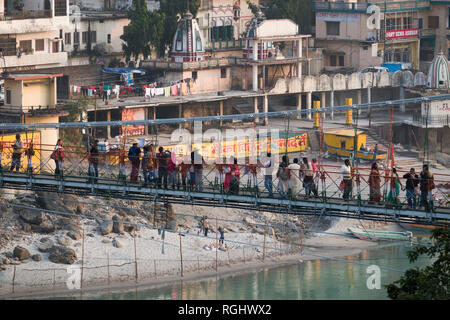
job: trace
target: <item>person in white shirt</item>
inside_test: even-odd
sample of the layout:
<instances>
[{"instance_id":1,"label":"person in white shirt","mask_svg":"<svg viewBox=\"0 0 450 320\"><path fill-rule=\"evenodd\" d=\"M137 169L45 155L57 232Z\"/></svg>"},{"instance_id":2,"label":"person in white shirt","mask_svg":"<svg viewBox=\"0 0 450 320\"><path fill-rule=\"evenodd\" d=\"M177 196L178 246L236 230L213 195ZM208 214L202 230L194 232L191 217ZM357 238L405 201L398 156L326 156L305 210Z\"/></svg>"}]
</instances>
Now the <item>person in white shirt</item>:
<instances>
[{"instance_id":1,"label":"person in white shirt","mask_svg":"<svg viewBox=\"0 0 450 320\"><path fill-rule=\"evenodd\" d=\"M294 162L287 167L290 171L289 186L290 191L291 189L291 194L293 198L295 198L299 195L301 187L300 180L300 166L298 163L298 159L296 158L292 161Z\"/></svg>"},{"instance_id":2,"label":"person in white shirt","mask_svg":"<svg viewBox=\"0 0 450 320\"><path fill-rule=\"evenodd\" d=\"M344 164L341 168L340 173L341 171L341 178L344 184L343 199L345 200L349 200L351 192L352 192L352 179L351 168L349 159L346 159Z\"/></svg>"}]
</instances>

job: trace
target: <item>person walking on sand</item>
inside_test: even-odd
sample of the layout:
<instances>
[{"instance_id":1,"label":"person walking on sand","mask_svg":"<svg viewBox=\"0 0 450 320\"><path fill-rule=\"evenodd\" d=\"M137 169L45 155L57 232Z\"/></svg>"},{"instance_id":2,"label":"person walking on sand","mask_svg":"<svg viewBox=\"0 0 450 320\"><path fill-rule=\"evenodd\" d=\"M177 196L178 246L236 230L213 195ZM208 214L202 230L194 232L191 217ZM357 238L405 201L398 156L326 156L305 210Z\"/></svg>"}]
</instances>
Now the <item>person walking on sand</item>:
<instances>
[{"instance_id":1,"label":"person walking on sand","mask_svg":"<svg viewBox=\"0 0 450 320\"><path fill-rule=\"evenodd\" d=\"M220 233L220 237L219 242L223 247L224 241L224 231L222 227L220 227L219 226L218 231Z\"/></svg>"},{"instance_id":2,"label":"person walking on sand","mask_svg":"<svg viewBox=\"0 0 450 320\"><path fill-rule=\"evenodd\" d=\"M207 237L209 229L209 222L206 216L205 216L203 220L203 224L204 236Z\"/></svg>"}]
</instances>

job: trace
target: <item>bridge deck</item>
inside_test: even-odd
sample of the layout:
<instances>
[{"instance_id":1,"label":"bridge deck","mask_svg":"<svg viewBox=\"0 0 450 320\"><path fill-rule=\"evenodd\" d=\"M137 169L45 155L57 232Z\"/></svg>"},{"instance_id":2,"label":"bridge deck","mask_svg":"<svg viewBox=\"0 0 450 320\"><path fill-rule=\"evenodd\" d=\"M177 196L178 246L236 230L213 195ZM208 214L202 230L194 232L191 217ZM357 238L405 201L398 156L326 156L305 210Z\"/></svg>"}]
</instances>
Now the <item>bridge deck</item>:
<instances>
[{"instance_id":1,"label":"bridge deck","mask_svg":"<svg viewBox=\"0 0 450 320\"><path fill-rule=\"evenodd\" d=\"M88 182L88 179L75 176L65 176L63 180L58 179L51 175L30 175L23 173L5 173L0 176L0 186L4 188L53 192L129 199L149 201L166 201L183 204L235 208L256 211L261 211L299 215L324 215L384 221L438 223L450 221L450 207L437 207L434 212L429 212L408 209L405 205L399 208L369 204L365 201L352 200L346 201L340 198L319 196L318 198L307 198L303 196L298 196L294 199L288 199L269 197L268 193L260 192L256 193L245 189L238 194L225 194L216 188L205 186L202 192L152 188L146 187L138 183L128 183L124 184L117 181L99 179L99 183L93 184Z\"/></svg>"}]
</instances>

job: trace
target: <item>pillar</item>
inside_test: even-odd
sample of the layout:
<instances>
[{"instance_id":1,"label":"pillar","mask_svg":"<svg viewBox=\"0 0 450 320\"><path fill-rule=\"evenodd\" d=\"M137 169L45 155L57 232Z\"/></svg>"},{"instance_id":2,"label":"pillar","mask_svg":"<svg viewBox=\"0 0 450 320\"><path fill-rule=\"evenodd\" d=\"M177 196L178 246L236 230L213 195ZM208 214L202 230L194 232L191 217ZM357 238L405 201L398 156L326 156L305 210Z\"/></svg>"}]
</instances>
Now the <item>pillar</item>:
<instances>
[{"instance_id":1,"label":"pillar","mask_svg":"<svg viewBox=\"0 0 450 320\"><path fill-rule=\"evenodd\" d=\"M258 66L256 62L252 67L253 81L252 79L253 85L253 91L258 91ZM259 49L257 40L254 40L253 43L253 61L257 62L258 60L258 51Z\"/></svg>"},{"instance_id":2,"label":"pillar","mask_svg":"<svg viewBox=\"0 0 450 320\"><path fill-rule=\"evenodd\" d=\"M307 92L307 100L306 102L308 111L307 115L307 119L311 120L311 114L310 110L311 112L312 100L312 92Z\"/></svg>"},{"instance_id":3,"label":"pillar","mask_svg":"<svg viewBox=\"0 0 450 320\"><path fill-rule=\"evenodd\" d=\"M149 108L144 108L145 116L145 120L149 120ZM144 135L148 136L147 135L149 134L148 125L145 125L144 128Z\"/></svg>"},{"instance_id":4,"label":"pillar","mask_svg":"<svg viewBox=\"0 0 450 320\"><path fill-rule=\"evenodd\" d=\"M111 139L111 127L109 126L107 126L107 139ZM110 122L111 120L111 110L107 110L107 122Z\"/></svg>"},{"instance_id":5,"label":"pillar","mask_svg":"<svg viewBox=\"0 0 450 320\"><path fill-rule=\"evenodd\" d=\"M362 104L362 89L358 89L357 92L357 104ZM360 114L360 110L362 109L358 109L358 114Z\"/></svg>"},{"instance_id":6,"label":"pillar","mask_svg":"<svg viewBox=\"0 0 450 320\"><path fill-rule=\"evenodd\" d=\"M333 89L330 93L330 99L331 115L331 119L334 120L334 92Z\"/></svg>"},{"instance_id":7,"label":"pillar","mask_svg":"<svg viewBox=\"0 0 450 320\"><path fill-rule=\"evenodd\" d=\"M346 110L346 125L351 125L353 124L352 115L352 109L350 108ZM345 100L345 104L349 106L353 105L352 104L352 98L346 98Z\"/></svg>"},{"instance_id":8,"label":"pillar","mask_svg":"<svg viewBox=\"0 0 450 320\"><path fill-rule=\"evenodd\" d=\"M222 99L220 102L219 100L219 116L223 116L223 110L224 104ZM220 126L224 125L223 124L223 122L221 119L220 121Z\"/></svg>"},{"instance_id":9,"label":"pillar","mask_svg":"<svg viewBox=\"0 0 450 320\"><path fill-rule=\"evenodd\" d=\"M256 64L252 66L252 76L253 78L252 83L253 87L253 91L258 91L258 64L257 66Z\"/></svg>"},{"instance_id":10,"label":"pillar","mask_svg":"<svg viewBox=\"0 0 450 320\"><path fill-rule=\"evenodd\" d=\"M326 107L326 92L322 92L321 95L321 101L320 106L321 104L322 108L325 108ZM324 113L321 113L322 118L325 119L325 116L326 112L322 112Z\"/></svg>"},{"instance_id":11,"label":"pillar","mask_svg":"<svg viewBox=\"0 0 450 320\"><path fill-rule=\"evenodd\" d=\"M400 86L400 100L406 99L405 98L405 90L403 86ZM401 103L400 106L400 110L403 114L406 110L406 106L405 103Z\"/></svg>"},{"instance_id":12,"label":"pillar","mask_svg":"<svg viewBox=\"0 0 450 320\"><path fill-rule=\"evenodd\" d=\"M157 106L153 107L153 120L156 120L157 116L157 112L156 107Z\"/></svg>"},{"instance_id":13,"label":"pillar","mask_svg":"<svg viewBox=\"0 0 450 320\"><path fill-rule=\"evenodd\" d=\"M300 78L302 77L302 62L298 62L297 67L297 77ZM302 39L300 39L296 42L298 42L298 57L301 58L302 58Z\"/></svg>"},{"instance_id":14,"label":"pillar","mask_svg":"<svg viewBox=\"0 0 450 320\"><path fill-rule=\"evenodd\" d=\"M178 118L183 118L183 105L181 104L179 104L178 109ZM181 129L183 125L182 123L179 123L179 129Z\"/></svg>"},{"instance_id":15,"label":"pillar","mask_svg":"<svg viewBox=\"0 0 450 320\"><path fill-rule=\"evenodd\" d=\"M320 126L320 120L321 114L317 112L313 114L313 127L314 129L318 129ZM314 109L319 109L321 105L321 102L319 101L314 101Z\"/></svg>"},{"instance_id":16,"label":"pillar","mask_svg":"<svg viewBox=\"0 0 450 320\"><path fill-rule=\"evenodd\" d=\"M297 111L301 111L302 107L302 94L298 94L297 97ZM301 119L302 117L301 113L300 112L297 116L297 119Z\"/></svg>"},{"instance_id":17,"label":"pillar","mask_svg":"<svg viewBox=\"0 0 450 320\"><path fill-rule=\"evenodd\" d=\"M269 112L268 105L268 98L267 94L265 95L264 96L264 113L268 113ZM266 126L269 125L269 121L267 116L265 116L265 124Z\"/></svg>"},{"instance_id":18,"label":"pillar","mask_svg":"<svg viewBox=\"0 0 450 320\"><path fill-rule=\"evenodd\" d=\"M253 99L254 109L254 113L255 115L259 113L258 104L258 97L254 97ZM258 123L259 118L255 118L255 123Z\"/></svg>"}]
</instances>

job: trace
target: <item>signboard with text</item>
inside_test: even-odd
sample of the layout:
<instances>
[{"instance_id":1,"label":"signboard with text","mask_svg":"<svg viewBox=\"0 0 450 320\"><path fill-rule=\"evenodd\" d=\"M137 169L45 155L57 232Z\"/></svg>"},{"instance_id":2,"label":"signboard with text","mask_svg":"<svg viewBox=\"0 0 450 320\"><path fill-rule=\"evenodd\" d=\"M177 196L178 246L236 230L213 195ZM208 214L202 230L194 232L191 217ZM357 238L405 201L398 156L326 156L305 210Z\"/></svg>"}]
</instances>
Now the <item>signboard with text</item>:
<instances>
[{"instance_id":1,"label":"signboard with text","mask_svg":"<svg viewBox=\"0 0 450 320\"><path fill-rule=\"evenodd\" d=\"M403 38L418 37L419 33L418 29L417 28L415 29L408 29L394 30L386 31L385 36L386 39L398 39Z\"/></svg>"}]
</instances>

